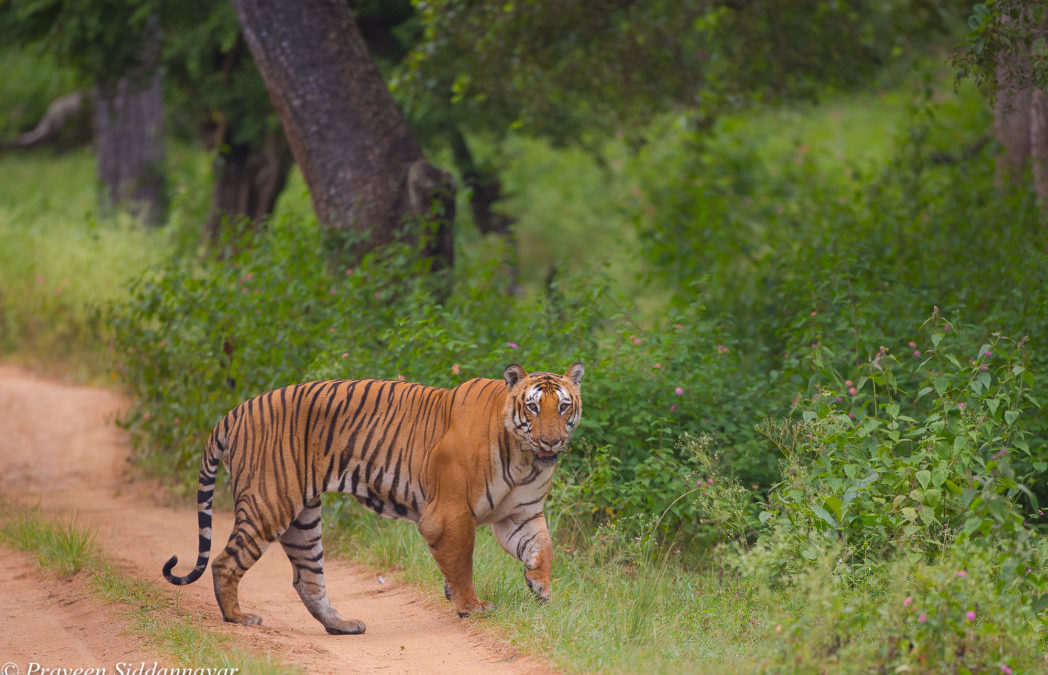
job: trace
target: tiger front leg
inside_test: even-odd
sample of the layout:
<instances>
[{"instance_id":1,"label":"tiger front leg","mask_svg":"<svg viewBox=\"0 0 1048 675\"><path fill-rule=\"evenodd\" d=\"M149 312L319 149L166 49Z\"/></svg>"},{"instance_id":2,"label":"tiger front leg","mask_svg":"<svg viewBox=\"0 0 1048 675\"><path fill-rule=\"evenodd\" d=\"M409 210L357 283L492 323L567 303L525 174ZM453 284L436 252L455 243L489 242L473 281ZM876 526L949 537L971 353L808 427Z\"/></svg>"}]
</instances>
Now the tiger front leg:
<instances>
[{"instance_id":1,"label":"tiger front leg","mask_svg":"<svg viewBox=\"0 0 1048 675\"><path fill-rule=\"evenodd\" d=\"M445 596L454 602L455 610L458 616L465 618L476 612L488 609L491 605L480 600L476 595L473 579L473 552L475 541L475 523L470 513L448 513L444 512L429 504L423 511L418 527L445 579Z\"/></svg>"},{"instance_id":2,"label":"tiger front leg","mask_svg":"<svg viewBox=\"0 0 1048 675\"><path fill-rule=\"evenodd\" d=\"M551 575L553 555L552 543L544 514L540 513L529 516L523 516L516 520L513 515L493 524L494 536L504 550L524 564L525 580L529 588L542 603L551 599L552 586Z\"/></svg>"}]
</instances>

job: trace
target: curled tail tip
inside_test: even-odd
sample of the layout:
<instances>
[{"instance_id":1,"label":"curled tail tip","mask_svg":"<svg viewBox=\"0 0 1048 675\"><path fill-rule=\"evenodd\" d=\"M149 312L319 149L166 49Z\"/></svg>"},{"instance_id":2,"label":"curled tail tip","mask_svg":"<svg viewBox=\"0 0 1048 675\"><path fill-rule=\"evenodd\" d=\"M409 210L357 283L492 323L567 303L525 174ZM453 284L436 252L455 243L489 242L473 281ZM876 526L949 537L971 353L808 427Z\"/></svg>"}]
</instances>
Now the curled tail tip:
<instances>
[{"instance_id":1,"label":"curled tail tip","mask_svg":"<svg viewBox=\"0 0 1048 675\"><path fill-rule=\"evenodd\" d=\"M177 555L173 555L164 565L162 569L162 573L165 579L170 583L176 585L185 585L193 582L200 577L203 571L201 567L194 568L191 572L182 578L171 573L178 561Z\"/></svg>"}]
</instances>

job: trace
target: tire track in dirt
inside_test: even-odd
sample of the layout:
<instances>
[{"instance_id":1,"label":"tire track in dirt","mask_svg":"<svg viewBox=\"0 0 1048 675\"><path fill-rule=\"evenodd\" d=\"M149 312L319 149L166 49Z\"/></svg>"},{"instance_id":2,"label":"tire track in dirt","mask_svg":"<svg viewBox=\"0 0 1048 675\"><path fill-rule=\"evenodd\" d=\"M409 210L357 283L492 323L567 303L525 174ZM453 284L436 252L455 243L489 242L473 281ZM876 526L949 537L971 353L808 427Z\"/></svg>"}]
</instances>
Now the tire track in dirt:
<instances>
[{"instance_id":1,"label":"tire track in dirt","mask_svg":"<svg viewBox=\"0 0 1048 675\"><path fill-rule=\"evenodd\" d=\"M363 619L368 628L364 635L330 637L308 613L291 586L292 567L278 547L270 549L243 579L240 594L242 608L262 615L263 626L249 627L223 623L213 594L209 571L197 583L175 590L160 575L161 566L172 553L180 556L180 571L195 558L197 536L195 507L162 507L146 483L128 483L126 436L112 424L113 416L127 404L119 395L104 390L63 384L39 378L12 367L0 366L0 490L6 499L25 505L40 505L46 512L75 513L76 523L91 528L105 553L141 578L151 580L175 596L181 609L201 616L208 631L234 636L237 644L302 666L308 673L397 672L452 673L466 670L495 673L551 673L548 665L520 653L456 617L449 608L432 606L411 588L390 580L380 584L377 573L329 558L325 575L331 600L344 617ZM84 619L87 645L99 629L110 643L121 632L119 615L99 604L101 611ZM38 613L53 611L56 603L22 605L23 610L0 612L0 635L19 622L47 620ZM34 660L43 663L76 645L58 644L75 629L70 625L53 629L54 639L33 646ZM232 527L230 514L215 512L215 546L221 546ZM5 580L21 574L19 565L7 554L0 559ZM141 656L143 647L129 635L116 649ZM7 645L0 641L0 662L5 660ZM155 655L146 661L166 660Z\"/></svg>"}]
</instances>

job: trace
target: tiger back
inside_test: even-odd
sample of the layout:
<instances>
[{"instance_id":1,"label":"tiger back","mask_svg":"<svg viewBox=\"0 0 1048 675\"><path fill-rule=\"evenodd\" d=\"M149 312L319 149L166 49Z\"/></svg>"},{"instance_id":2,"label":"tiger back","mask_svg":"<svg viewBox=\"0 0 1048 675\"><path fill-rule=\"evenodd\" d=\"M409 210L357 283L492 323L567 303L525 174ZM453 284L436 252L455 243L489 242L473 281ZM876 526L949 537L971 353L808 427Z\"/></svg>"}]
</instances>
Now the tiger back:
<instances>
[{"instance_id":1,"label":"tiger back","mask_svg":"<svg viewBox=\"0 0 1048 675\"><path fill-rule=\"evenodd\" d=\"M213 429L200 464L198 495L199 550L195 567L184 577L171 573L178 560L173 556L163 567L164 578L176 585L191 583L202 575L210 558L213 493L218 465L224 458L231 478L235 522L227 544L212 563L216 596L225 620L251 625L262 620L240 610L237 591L240 579L273 540L279 540L294 567L293 585L307 608L329 633L363 633L363 621L342 619L331 604L324 585L320 497L325 492L346 492L378 515L415 521L445 578L445 592L461 617L487 606L474 594L472 555L476 527L490 524L501 547L524 564L526 585L542 600L551 597L552 546L543 510L557 461L581 415L582 364L574 364L565 374L529 373L516 364L506 367L502 379L474 379L448 390L407 382L375 380L316 381L278 389L246 401L229 412Z\"/></svg>"}]
</instances>

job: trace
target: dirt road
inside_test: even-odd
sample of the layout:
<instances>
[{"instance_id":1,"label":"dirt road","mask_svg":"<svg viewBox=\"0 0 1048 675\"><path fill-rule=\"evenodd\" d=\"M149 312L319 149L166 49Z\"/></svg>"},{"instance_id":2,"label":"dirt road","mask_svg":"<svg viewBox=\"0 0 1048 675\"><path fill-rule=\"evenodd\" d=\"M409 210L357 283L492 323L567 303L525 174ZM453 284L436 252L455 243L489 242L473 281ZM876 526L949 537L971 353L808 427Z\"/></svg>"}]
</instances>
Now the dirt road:
<instances>
[{"instance_id":1,"label":"dirt road","mask_svg":"<svg viewBox=\"0 0 1048 675\"><path fill-rule=\"evenodd\" d=\"M329 593L342 615L366 621L367 632L359 636L329 636L307 612L291 586L291 565L278 547L272 547L242 580L240 595L242 607L263 616L263 626L250 628L221 622L208 572L195 584L176 590L160 577L161 565L173 554L190 561L197 547L196 513L192 507L167 508L150 498L147 487L127 481L127 442L111 421L125 403L118 395L103 390L68 385L38 378L18 369L0 366L0 492L6 500L43 507L44 511L75 515L77 524L91 528L105 553L142 579L151 580L178 598L179 607L201 617L207 630L232 635L238 645L302 666L308 673L398 672L413 673L489 672L494 673L550 673L547 665L522 655L468 623L455 618L449 606L430 604L412 589L378 573L329 559L325 567ZM117 613L72 584L40 574L24 555L0 549L0 574L4 580L0 616L0 663L27 664L34 661L48 667L114 667L114 662L172 662L129 633ZM215 513L215 542L224 541L232 525L229 514Z\"/></svg>"}]
</instances>

